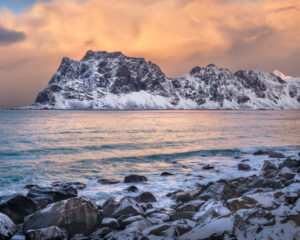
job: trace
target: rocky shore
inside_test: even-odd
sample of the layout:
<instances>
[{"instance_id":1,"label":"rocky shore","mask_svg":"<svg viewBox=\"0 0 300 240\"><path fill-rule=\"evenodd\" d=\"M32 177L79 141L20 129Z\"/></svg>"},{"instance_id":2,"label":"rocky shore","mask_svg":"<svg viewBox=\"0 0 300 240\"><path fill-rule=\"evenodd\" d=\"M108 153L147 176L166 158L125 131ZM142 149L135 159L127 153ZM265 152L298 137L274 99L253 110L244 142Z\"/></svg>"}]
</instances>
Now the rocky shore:
<instances>
[{"instance_id":1,"label":"rocky shore","mask_svg":"<svg viewBox=\"0 0 300 240\"><path fill-rule=\"evenodd\" d=\"M175 203L171 209L155 208L156 197L150 192L140 192L134 183L152 181L145 176L131 175L125 177L124 183L127 183L125 191L137 193L135 197L126 196L119 200L109 199L100 205L89 199L77 194L87 186L79 182L54 182L51 186L27 185L28 193L24 195L18 194L0 197L0 240L12 239L16 240L27 239L33 240L44 239L72 239L76 240L97 239L137 239L141 240L176 239L180 240L207 239L300 239L300 153L296 156L287 156L283 153L259 150L252 154L257 155L264 155L268 157L258 174L244 177L223 179L205 184L197 184L192 191L177 191L168 193L167 197L173 199ZM241 158L236 171L248 171L252 168L247 164L247 160ZM97 181L101 184L117 184L119 180L102 178ZM209 171L215 167L212 165L204 165L203 169ZM164 172L160 175L165 177L172 176L171 172Z\"/></svg>"}]
</instances>

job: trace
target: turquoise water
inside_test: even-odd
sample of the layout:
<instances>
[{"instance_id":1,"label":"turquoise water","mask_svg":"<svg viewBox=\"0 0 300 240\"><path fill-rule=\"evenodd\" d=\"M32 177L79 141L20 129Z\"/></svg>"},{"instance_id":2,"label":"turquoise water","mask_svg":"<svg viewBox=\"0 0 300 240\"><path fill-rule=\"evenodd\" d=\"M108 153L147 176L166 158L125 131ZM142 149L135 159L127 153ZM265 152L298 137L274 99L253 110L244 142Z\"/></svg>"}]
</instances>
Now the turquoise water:
<instances>
[{"instance_id":1,"label":"turquoise water","mask_svg":"<svg viewBox=\"0 0 300 240\"><path fill-rule=\"evenodd\" d=\"M23 186L30 183L46 185L57 180L64 181L81 181L87 183L89 187L80 193L87 195L97 200L106 198L111 195L117 196L124 194L124 189L126 185L122 183L111 186L104 186L97 183L97 178L112 178L123 179L125 175L132 173L143 174L147 176L150 181L146 184L140 184L140 188L145 190L150 188L162 195L166 192L175 189L192 187L191 183L185 183L198 181L196 176L201 175L205 176L204 181L220 177L232 176L236 169L237 160L235 156L250 157L253 164L259 166L263 158L253 157L252 152L258 148L266 148L287 151L292 155L300 151L300 111L0 111L0 195L16 192L25 192ZM216 166L215 171L203 172L200 165L205 163L210 163ZM159 176L162 171L169 171L176 174L166 179Z\"/></svg>"}]
</instances>

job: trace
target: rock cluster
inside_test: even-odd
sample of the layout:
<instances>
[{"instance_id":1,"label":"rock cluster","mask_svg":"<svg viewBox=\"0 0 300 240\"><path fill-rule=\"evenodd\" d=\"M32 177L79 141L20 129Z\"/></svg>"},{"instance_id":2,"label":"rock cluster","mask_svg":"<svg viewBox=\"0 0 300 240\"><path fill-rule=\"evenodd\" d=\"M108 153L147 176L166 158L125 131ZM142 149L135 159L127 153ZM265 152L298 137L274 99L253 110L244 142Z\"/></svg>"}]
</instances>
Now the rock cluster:
<instances>
[{"instance_id":1,"label":"rock cluster","mask_svg":"<svg viewBox=\"0 0 300 240\"><path fill-rule=\"evenodd\" d=\"M9 239L15 234L22 234L28 239L71 239L75 240L102 239L138 239L142 240L161 239L195 240L202 239L300 239L300 160L287 157L280 159L282 155L276 153L263 163L260 174L230 179L223 179L203 185L198 184L195 190L170 192L167 196L175 202L171 209L158 208L153 206L158 199L150 192L141 192L136 197L126 196L119 200L109 199L102 204L97 206L93 201L83 197L78 197L74 184L53 184L52 187L46 188L35 186L30 186L27 196L17 195L5 197L1 197L0 208L0 239ZM131 175L124 178L124 182L136 182L148 180L145 176ZM238 165L238 169L242 171L249 171L249 165ZM271 157L277 155L278 162ZM17 231L17 223L22 232ZM76 186L83 186L81 183ZM211 168L210 164L207 170Z\"/></svg>"}]
</instances>

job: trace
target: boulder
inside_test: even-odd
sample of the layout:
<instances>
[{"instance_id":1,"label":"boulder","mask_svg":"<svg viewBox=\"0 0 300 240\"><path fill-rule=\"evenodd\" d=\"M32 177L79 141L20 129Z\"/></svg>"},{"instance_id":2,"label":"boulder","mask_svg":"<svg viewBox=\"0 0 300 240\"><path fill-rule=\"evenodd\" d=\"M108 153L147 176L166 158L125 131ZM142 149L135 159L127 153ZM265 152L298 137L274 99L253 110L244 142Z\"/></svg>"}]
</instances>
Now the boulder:
<instances>
[{"instance_id":1,"label":"boulder","mask_svg":"<svg viewBox=\"0 0 300 240\"><path fill-rule=\"evenodd\" d=\"M128 186L130 187L126 188L126 191L131 192L137 192L138 190L139 189L135 186Z\"/></svg>"},{"instance_id":2,"label":"boulder","mask_svg":"<svg viewBox=\"0 0 300 240\"><path fill-rule=\"evenodd\" d=\"M251 170L251 167L247 164L239 163L238 166L238 170L243 171L247 171Z\"/></svg>"},{"instance_id":3,"label":"boulder","mask_svg":"<svg viewBox=\"0 0 300 240\"><path fill-rule=\"evenodd\" d=\"M102 179L98 179L97 182L102 184L107 185L116 184L120 182L119 180L113 179L108 179L100 178Z\"/></svg>"},{"instance_id":4,"label":"boulder","mask_svg":"<svg viewBox=\"0 0 300 240\"><path fill-rule=\"evenodd\" d=\"M252 154L255 155L265 155L269 154L269 151L259 150L256 151Z\"/></svg>"},{"instance_id":5,"label":"boulder","mask_svg":"<svg viewBox=\"0 0 300 240\"><path fill-rule=\"evenodd\" d=\"M144 218L144 217L140 215L135 215L137 216L133 216L125 219L121 221L120 226L121 224L121 227L125 228L126 226L136 221L143 220Z\"/></svg>"},{"instance_id":6,"label":"boulder","mask_svg":"<svg viewBox=\"0 0 300 240\"><path fill-rule=\"evenodd\" d=\"M177 202L179 202L183 203L191 201L195 199L200 195L201 191L197 190L192 190L194 191L183 191L177 192L171 195L173 199Z\"/></svg>"},{"instance_id":7,"label":"boulder","mask_svg":"<svg viewBox=\"0 0 300 240\"><path fill-rule=\"evenodd\" d=\"M155 202L157 201L154 195L150 192L144 192L139 195L140 196L135 197L135 199L136 201L144 203Z\"/></svg>"},{"instance_id":8,"label":"boulder","mask_svg":"<svg viewBox=\"0 0 300 240\"><path fill-rule=\"evenodd\" d=\"M107 235L113 231L114 230L108 227L102 227L104 228L100 228L96 230L96 231L91 234L89 240L91 239L93 240L102 239Z\"/></svg>"},{"instance_id":9,"label":"boulder","mask_svg":"<svg viewBox=\"0 0 300 240\"><path fill-rule=\"evenodd\" d=\"M24 219L23 231L26 232L30 230L37 229L46 228L52 226L56 226L65 229L69 235L77 234L75 233L89 234L96 230L99 226L101 222L101 217L97 210L97 206L92 202L86 198L82 197L77 197L51 204L44 209L38 211L28 216Z\"/></svg>"},{"instance_id":10,"label":"boulder","mask_svg":"<svg viewBox=\"0 0 300 240\"><path fill-rule=\"evenodd\" d=\"M265 160L261 170L262 171L262 175L267 178L271 178L275 176L277 173L277 169L276 165L267 160Z\"/></svg>"},{"instance_id":11,"label":"boulder","mask_svg":"<svg viewBox=\"0 0 300 240\"><path fill-rule=\"evenodd\" d=\"M77 197L77 190L73 187L70 185L61 185L58 187L47 187L35 186L29 189L27 196L35 200L40 204L41 208L42 208L51 203L75 197Z\"/></svg>"},{"instance_id":12,"label":"boulder","mask_svg":"<svg viewBox=\"0 0 300 240\"><path fill-rule=\"evenodd\" d=\"M52 187L64 187L71 186L76 189L79 190L85 189L86 188L86 184L85 183L77 182L71 182L63 183L59 181L57 181L51 184Z\"/></svg>"},{"instance_id":13,"label":"boulder","mask_svg":"<svg viewBox=\"0 0 300 240\"><path fill-rule=\"evenodd\" d=\"M203 170L208 170L216 168L215 167L209 164L207 164L202 167Z\"/></svg>"},{"instance_id":14,"label":"boulder","mask_svg":"<svg viewBox=\"0 0 300 240\"><path fill-rule=\"evenodd\" d=\"M118 203L113 200L115 199L109 199L103 204L102 209L103 207L103 217L106 218L112 217L114 212L118 207L119 205Z\"/></svg>"},{"instance_id":15,"label":"boulder","mask_svg":"<svg viewBox=\"0 0 300 240\"><path fill-rule=\"evenodd\" d=\"M285 155L281 153L272 151L269 152L269 157L272 158L285 158Z\"/></svg>"},{"instance_id":16,"label":"boulder","mask_svg":"<svg viewBox=\"0 0 300 240\"><path fill-rule=\"evenodd\" d=\"M176 227L177 232L179 236L190 231L195 227L196 223L193 221L186 219L180 219L178 220L177 220L173 222L172 221L172 225Z\"/></svg>"},{"instance_id":17,"label":"boulder","mask_svg":"<svg viewBox=\"0 0 300 240\"><path fill-rule=\"evenodd\" d=\"M236 199L231 199L227 201L226 200L226 205L229 210L233 212L235 212L241 209L247 209L254 208L256 206L257 202L252 198L244 196L244 197Z\"/></svg>"},{"instance_id":18,"label":"boulder","mask_svg":"<svg viewBox=\"0 0 300 240\"><path fill-rule=\"evenodd\" d=\"M205 203L205 201L198 199L199 200L195 200L187 202L181 205L176 208L176 212L197 212L201 206Z\"/></svg>"},{"instance_id":19,"label":"boulder","mask_svg":"<svg viewBox=\"0 0 300 240\"><path fill-rule=\"evenodd\" d=\"M66 240L68 239L67 234L67 232L63 229L58 228L60 227L55 226L51 226L51 227L40 229L28 230L25 234L27 240Z\"/></svg>"},{"instance_id":20,"label":"boulder","mask_svg":"<svg viewBox=\"0 0 300 240\"><path fill-rule=\"evenodd\" d=\"M161 176L170 176L175 175L169 172L163 172L162 171Z\"/></svg>"},{"instance_id":21,"label":"boulder","mask_svg":"<svg viewBox=\"0 0 300 240\"><path fill-rule=\"evenodd\" d=\"M300 168L300 160L290 159L292 158L288 158L286 159L279 165L279 169L285 168L285 167L287 168L294 169L296 170L299 166Z\"/></svg>"},{"instance_id":22,"label":"boulder","mask_svg":"<svg viewBox=\"0 0 300 240\"><path fill-rule=\"evenodd\" d=\"M114 211L113 216L117 218L123 216L130 216L141 215L145 215L145 213L141 206L131 197L129 197L127 196L120 200L118 208Z\"/></svg>"},{"instance_id":23,"label":"boulder","mask_svg":"<svg viewBox=\"0 0 300 240\"><path fill-rule=\"evenodd\" d=\"M118 220L114 218L103 218L101 225L103 227L109 227L111 229L119 229L120 227Z\"/></svg>"},{"instance_id":24,"label":"boulder","mask_svg":"<svg viewBox=\"0 0 300 240\"><path fill-rule=\"evenodd\" d=\"M146 229L142 232L144 236L151 235L162 236L166 235L165 232L167 230L171 227L173 226L169 223L161 223L163 224L153 226L149 228Z\"/></svg>"},{"instance_id":25,"label":"boulder","mask_svg":"<svg viewBox=\"0 0 300 240\"><path fill-rule=\"evenodd\" d=\"M133 174L131 175L129 175L125 177L124 182L127 183L139 182L143 182L147 181L147 178L145 176Z\"/></svg>"},{"instance_id":26,"label":"boulder","mask_svg":"<svg viewBox=\"0 0 300 240\"><path fill-rule=\"evenodd\" d=\"M7 240L11 239L12 236L16 233L17 229L16 225L13 222L7 215L0 213L0 240Z\"/></svg>"},{"instance_id":27,"label":"boulder","mask_svg":"<svg viewBox=\"0 0 300 240\"><path fill-rule=\"evenodd\" d=\"M16 194L14 195L4 196L0 198L0 212L1 212L5 214L11 218L15 224L18 224L23 222L24 217L40 209L40 207L38 203L34 200L25 196Z\"/></svg>"}]
</instances>

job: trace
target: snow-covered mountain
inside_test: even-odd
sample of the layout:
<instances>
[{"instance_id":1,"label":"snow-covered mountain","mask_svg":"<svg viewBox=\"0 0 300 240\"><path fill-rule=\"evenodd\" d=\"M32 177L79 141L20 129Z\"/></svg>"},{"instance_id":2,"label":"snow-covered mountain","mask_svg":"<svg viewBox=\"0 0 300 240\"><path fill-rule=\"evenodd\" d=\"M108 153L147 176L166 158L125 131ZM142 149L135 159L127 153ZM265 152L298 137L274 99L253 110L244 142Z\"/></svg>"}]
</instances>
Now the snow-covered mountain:
<instances>
[{"instance_id":1,"label":"snow-covered mountain","mask_svg":"<svg viewBox=\"0 0 300 240\"><path fill-rule=\"evenodd\" d=\"M286 80L294 77L288 76L286 75L281 72L277 69L275 69L272 73L276 76L280 77L281 79Z\"/></svg>"},{"instance_id":2,"label":"snow-covered mountain","mask_svg":"<svg viewBox=\"0 0 300 240\"><path fill-rule=\"evenodd\" d=\"M235 74L224 68L219 68L210 63L207 67L194 67L188 74L175 78L168 78L157 65L142 58L127 57L120 52L109 53L104 51L98 52L88 51L81 61L76 61L64 57L58 70L51 79L47 87L40 92L33 104L23 108L28 109L300 109L300 81L286 82L281 78L271 73L260 71L237 71Z\"/></svg>"}]
</instances>

